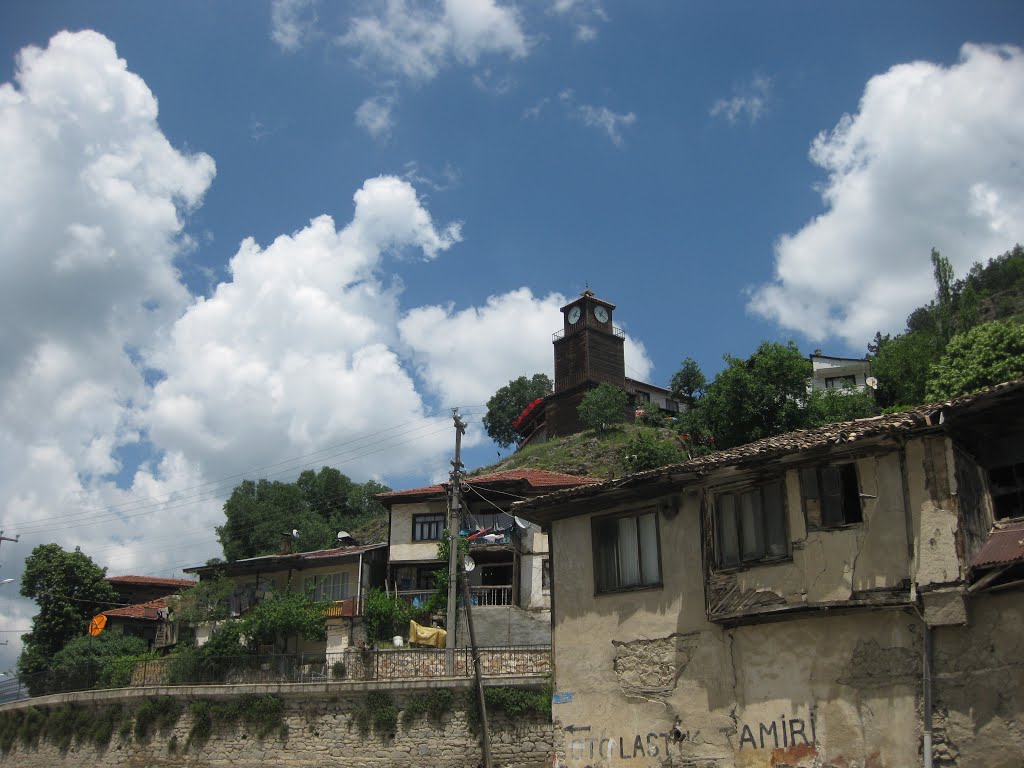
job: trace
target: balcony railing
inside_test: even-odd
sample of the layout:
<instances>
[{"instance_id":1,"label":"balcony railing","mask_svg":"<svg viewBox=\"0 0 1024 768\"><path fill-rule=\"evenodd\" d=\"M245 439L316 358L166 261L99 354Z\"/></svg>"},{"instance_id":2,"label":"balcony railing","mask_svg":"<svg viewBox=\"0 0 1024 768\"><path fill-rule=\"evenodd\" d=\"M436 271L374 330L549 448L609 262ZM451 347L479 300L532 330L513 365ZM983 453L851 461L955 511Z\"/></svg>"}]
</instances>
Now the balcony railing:
<instances>
[{"instance_id":1,"label":"balcony railing","mask_svg":"<svg viewBox=\"0 0 1024 768\"><path fill-rule=\"evenodd\" d=\"M472 605L477 606L497 606L512 605L512 585L499 585L497 586L470 586ZM434 590L405 590L397 592L397 596L413 609L425 606L433 594Z\"/></svg>"},{"instance_id":2,"label":"balcony railing","mask_svg":"<svg viewBox=\"0 0 1024 768\"><path fill-rule=\"evenodd\" d=\"M361 615L361 607L357 598L350 598L338 601L334 601L333 605L324 609L323 613L324 617L332 618L335 617L353 617Z\"/></svg>"},{"instance_id":3,"label":"balcony railing","mask_svg":"<svg viewBox=\"0 0 1024 768\"><path fill-rule=\"evenodd\" d=\"M0 682L0 703L42 695L89 690L176 685L259 684L311 684L346 681L398 681L447 676L445 650L413 648L368 650L349 648L343 652L326 654L293 654L210 657L188 654L141 661L130 659L116 660L102 664L86 663L60 673L51 671ZM484 676L543 677L551 672L551 649L549 645L488 647L478 648ZM455 651L454 677L462 678L474 675L472 650L458 647Z\"/></svg>"}]
</instances>

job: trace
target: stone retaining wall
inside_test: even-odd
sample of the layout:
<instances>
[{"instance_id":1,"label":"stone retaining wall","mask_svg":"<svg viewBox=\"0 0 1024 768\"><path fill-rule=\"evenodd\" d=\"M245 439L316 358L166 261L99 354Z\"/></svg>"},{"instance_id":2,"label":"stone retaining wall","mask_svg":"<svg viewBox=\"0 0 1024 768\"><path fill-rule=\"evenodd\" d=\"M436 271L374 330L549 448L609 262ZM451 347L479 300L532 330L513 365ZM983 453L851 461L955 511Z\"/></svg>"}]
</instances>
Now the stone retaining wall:
<instances>
[{"instance_id":1,"label":"stone retaining wall","mask_svg":"<svg viewBox=\"0 0 1024 768\"><path fill-rule=\"evenodd\" d=\"M228 686L182 689L175 697L185 709L174 727L142 741L115 733L107 749L97 750L93 745L75 743L64 753L42 738L35 748L26 748L18 741L10 752L0 757L0 766L27 768L93 768L97 765L138 768L152 766L181 767L230 766L243 768L344 766L352 768L475 768L482 762L479 738L467 718L467 707L476 695L470 686L453 684L454 701L452 709L437 716L421 715L408 726L400 721L394 733L360 733L353 713L372 689L357 690L334 685L315 693L281 693L279 686L239 686L236 693ZM188 744L193 721L187 705L196 698L227 701L247 693L272 693L284 700L287 733L284 737L276 731L262 739L244 725L216 724L210 737L202 744ZM489 713L493 761L496 768L546 768L552 764L552 726L543 716L522 716L512 719L500 712ZM138 707L142 699L137 693L118 697L114 691L105 691L103 696L87 693L48 697L56 707L61 702L94 708L121 703L127 713ZM397 689L393 686L385 691L400 711L416 696L426 694L428 687ZM164 695L174 690L164 688L149 695Z\"/></svg>"}]
</instances>

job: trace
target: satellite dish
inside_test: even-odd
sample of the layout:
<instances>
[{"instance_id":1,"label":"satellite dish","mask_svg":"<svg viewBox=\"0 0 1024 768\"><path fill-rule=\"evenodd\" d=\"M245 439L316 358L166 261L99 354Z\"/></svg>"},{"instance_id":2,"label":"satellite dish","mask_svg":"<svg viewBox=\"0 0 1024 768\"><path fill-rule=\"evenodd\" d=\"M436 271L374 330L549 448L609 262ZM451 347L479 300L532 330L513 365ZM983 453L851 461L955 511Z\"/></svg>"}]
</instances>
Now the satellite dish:
<instances>
[{"instance_id":1,"label":"satellite dish","mask_svg":"<svg viewBox=\"0 0 1024 768\"><path fill-rule=\"evenodd\" d=\"M878 385L878 381L876 377L870 376L865 379L865 385L873 389L877 389Z\"/></svg>"},{"instance_id":2,"label":"satellite dish","mask_svg":"<svg viewBox=\"0 0 1024 768\"><path fill-rule=\"evenodd\" d=\"M352 538L350 534L346 531L342 530L343 531L338 531L337 536L337 540L343 540L347 538Z\"/></svg>"},{"instance_id":3,"label":"satellite dish","mask_svg":"<svg viewBox=\"0 0 1024 768\"><path fill-rule=\"evenodd\" d=\"M471 572L475 569L476 565L474 560L470 555L465 555L463 563L464 569L467 573Z\"/></svg>"},{"instance_id":4,"label":"satellite dish","mask_svg":"<svg viewBox=\"0 0 1024 768\"><path fill-rule=\"evenodd\" d=\"M529 527L530 523L516 516L513 516L514 521L520 528L525 529Z\"/></svg>"},{"instance_id":5,"label":"satellite dish","mask_svg":"<svg viewBox=\"0 0 1024 768\"><path fill-rule=\"evenodd\" d=\"M297 539L299 536L299 532L297 529L293 529L291 534L293 538Z\"/></svg>"}]
</instances>

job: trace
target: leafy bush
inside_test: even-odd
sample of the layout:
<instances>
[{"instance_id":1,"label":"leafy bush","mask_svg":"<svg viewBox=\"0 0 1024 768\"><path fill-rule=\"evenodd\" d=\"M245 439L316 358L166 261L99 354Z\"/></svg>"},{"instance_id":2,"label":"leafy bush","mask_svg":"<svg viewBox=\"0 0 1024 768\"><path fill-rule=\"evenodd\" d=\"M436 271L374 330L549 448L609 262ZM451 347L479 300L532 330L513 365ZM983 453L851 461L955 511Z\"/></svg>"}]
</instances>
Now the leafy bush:
<instances>
[{"instance_id":1,"label":"leafy bush","mask_svg":"<svg viewBox=\"0 0 1024 768\"><path fill-rule=\"evenodd\" d=\"M629 440L623 450L623 461L630 471L642 471L679 462L686 458L674 440L661 439L656 431L648 429L641 429Z\"/></svg>"},{"instance_id":2,"label":"leafy bush","mask_svg":"<svg viewBox=\"0 0 1024 768\"><path fill-rule=\"evenodd\" d=\"M409 609L404 602L390 596L380 589L370 589L367 595L363 611L363 619L365 624L367 635L371 642L386 641L397 635L405 636L411 618Z\"/></svg>"},{"instance_id":3,"label":"leafy bush","mask_svg":"<svg viewBox=\"0 0 1024 768\"><path fill-rule=\"evenodd\" d=\"M968 331L952 338L940 360L932 366L927 388L927 396L930 401L957 397L990 386L1024 376L1024 323L994 321L976 326Z\"/></svg>"},{"instance_id":4,"label":"leafy bush","mask_svg":"<svg viewBox=\"0 0 1024 768\"><path fill-rule=\"evenodd\" d=\"M324 622L323 614L326 604L312 600L308 595L298 592L276 592L269 598L260 602L242 619L241 630L253 643L272 644L279 652L285 652L289 638L298 636L311 641L326 641L326 626Z\"/></svg>"}]
</instances>

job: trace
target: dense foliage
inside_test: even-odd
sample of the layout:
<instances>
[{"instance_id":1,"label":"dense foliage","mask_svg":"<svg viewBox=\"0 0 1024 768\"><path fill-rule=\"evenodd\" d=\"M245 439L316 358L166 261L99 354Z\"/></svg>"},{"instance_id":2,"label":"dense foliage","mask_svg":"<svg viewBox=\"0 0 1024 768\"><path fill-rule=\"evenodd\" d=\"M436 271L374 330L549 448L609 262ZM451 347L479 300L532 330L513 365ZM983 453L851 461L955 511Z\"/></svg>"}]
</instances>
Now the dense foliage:
<instances>
[{"instance_id":1,"label":"dense foliage","mask_svg":"<svg viewBox=\"0 0 1024 768\"><path fill-rule=\"evenodd\" d=\"M114 631L104 631L99 636L81 635L71 640L53 656L48 669L64 688L73 689L126 687L130 684L132 672L137 664L156 657L143 639Z\"/></svg>"},{"instance_id":2,"label":"dense foliage","mask_svg":"<svg viewBox=\"0 0 1024 768\"><path fill-rule=\"evenodd\" d=\"M487 402L487 412L483 418L484 429L494 442L503 447L507 447L517 442L521 437L512 424L528 405L535 400L545 396L553 391L553 385L550 378L544 374L538 373L531 377L521 376L499 389Z\"/></svg>"},{"instance_id":3,"label":"dense foliage","mask_svg":"<svg viewBox=\"0 0 1024 768\"><path fill-rule=\"evenodd\" d=\"M964 278L954 281L952 266L934 249L931 254L936 290L935 299L910 313L905 331L893 337L879 333L868 347L872 362L872 369L879 382L878 402L881 407L897 408L920 404L928 399L954 396L946 393L976 390L1015 377L1013 364L1001 366L996 358L1012 353L1012 328L1000 328L1002 324L1011 323L1024 317L1024 248L1018 245L1011 250L989 261L986 266L976 262ZM945 367L940 360L948 352L954 338L962 338L974 328L982 324L990 326L978 339L991 358L986 363L976 356L965 355L962 349L954 350ZM961 376L948 366L969 365L974 372Z\"/></svg>"},{"instance_id":4,"label":"dense foliage","mask_svg":"<svg viewBox=\"0 0 1024 768\"><path fill-rule=\"evenodd\" d=\"M22 636L23 648L17 662L18 676L29 676L47 669L53 658L70 640L85 633L91 617L116 605L117 594L105 578L106 570L98 566L78 548L71 552L65 551L57 543L36 546L25 562L25 568L21 581L21 594L36 601L39 609L32 621L32 630Z\"/></svg>"},{"instance_id":5,"label":"dense foliage","mask_svg":"<svg viewBox=\"0 0 1024 768\"><path fill-rule=\"evenodd\" d=\"M277 592L260 602L241 619L242 633L253 643L264 646L272 646L275 652L283 653L287 651L290 638L300 638L312 641L323 641L327 639L323 612L327 605L313 601L309 596L298 592Z\"/></svg>"},{"instance_id":6,"label":"dense foliage","mask_svg":"<svg viewBox=\"0 0 1024 768\"><path fill-rule=\"evenodd\" d=\"M692 406L696 400L702 396L707 386L707 381L697 362L692 358L688 357L683 360L680 369L672 376L670 387L673 398L688 408Z\"/></svg>"},{"instance_id":7,"label":"dense foliage","mask_svg":"<svg viewBox=\"0 0 1024 768\"><path fill-rule=\"evenodd\" d=\"M372 480L362 484L354 482L335 468L325 467L318 472L304 471L294 483L266 480L245 480L235 488L224 506L226 522L215 529L227 562L280 551L283 535L297 529L300 535L292 544L294 551L311 551L334 546L338 530L349 530L371 518L385 518L386 510L373 496L391 489Z\"/></svg>"},{"instance_id":8,"label":"dense foliage","mask_svg":"<svg viewBox=\"0 0 1024 768\"><path fill-rule=\"evenodd\" d=\"M616 425L626 421L629 398L625 391L608 383L602 383L585 395L578 407L578 414L583 424L589 429L602 432Z\"/></svg>"},{"instance_id":9,"label":"dense foliage","mask_svg":"<svg viewBox=\"0 0 1024 768\"><path fill-rule=\"evenodd\" d=\"M173 605L174 620L190 626L223 620L229 617L229 600L235 589L234 582L219 575L212 578L207 578L181 593L178 599Z\"/></svg>"},{"instance_id":10,"label":"dense foliage","mask_svg":"<svg viewBox=\"0 0 1024 768\"><path fill-rule=\"evenodd\" d=\"M1024 377L1024 323L991 321L977 326L952 338L940 360L932 367L926 395L931 400L953 398L998 383Z\"/></svg>"}]
</instances>

